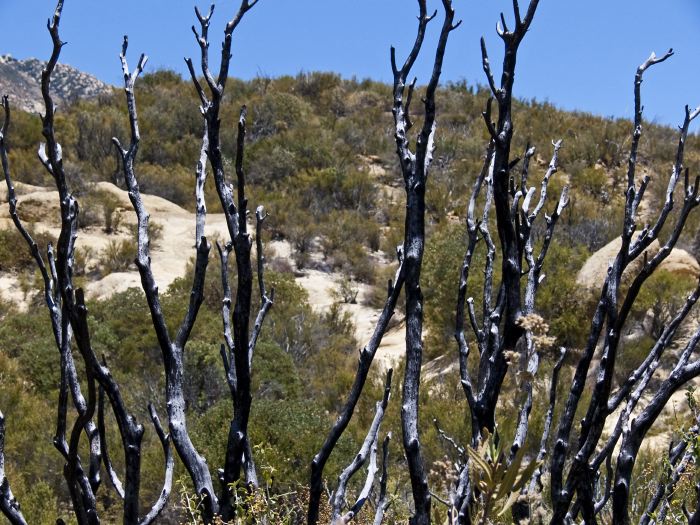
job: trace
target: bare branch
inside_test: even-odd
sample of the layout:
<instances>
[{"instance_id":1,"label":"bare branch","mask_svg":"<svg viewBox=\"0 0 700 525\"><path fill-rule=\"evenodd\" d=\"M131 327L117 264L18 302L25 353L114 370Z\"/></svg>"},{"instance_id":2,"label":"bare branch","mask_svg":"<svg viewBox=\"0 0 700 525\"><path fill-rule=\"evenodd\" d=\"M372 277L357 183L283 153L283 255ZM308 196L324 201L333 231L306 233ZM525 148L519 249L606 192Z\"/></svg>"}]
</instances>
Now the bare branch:
<instances>
[{"instance_id":1,"label":"bare branch","mask_svg":"<svg viewBox=\"0 0 700 525\"><path fill-rule=\"evenodd\" d=\"M545 418L544 427L536 460L539 464L544 460L549 449L549 437L553 420L557 396L557 391L560 371L567 354L567 349L563 347L559 351L559 357L553 369L551 377L549 393L549 406ZM541 477L543 473L543 468L541 464L536 470L531 479L529 486L529 492L534 493L536 487L541 485Z\"/></svg>"},{"instance_id":2,"label":"bare branch","mask_svg":"<svg viewBox=\"0 0 700 525\"><path fill-rule=\"evenodd\" d=\"M391 368L387 371L383 399L376 404L375 415L369 430L360 450L351 463L339 476L338 486L331 499L332 505L332 525L343 525L348 523L358 514L369 495L377 471L376 460L378 437L380 426L389 401L393 371ZM345 504L347 484L350 479L364 464L367 460L368 455L371 455L366 481L355 503L349 511L341 516L342 510Z\"/></svg>"},{"instance_id":3,"label":"bare branch","mask_svg":"<svg viewBox=\"0 0 700 525\"><path fill-rule=\"evenodd\" d=\"M179 348L184 348L185 344L189 338L192 329L196 320L198 312L204 298L204 289L206 270L208 265L210 246L206 238L202 236L198 245L194 271L194 275L188 308L175 340L175 346Z\"/></svg>"},{"instance_id":4,"label":"bare branch","mask_svg":"<svg viewBox=\"0 0 700 525\"><path fill-rule=\"evenodd\" d=\"M464 448L457 444L457 442L442 429L439 425L438 420L434 417L433 422L434 426L441 440L447 443L457 452L460 457L460 460L464 461L467 457L467 454Z\"/></svg>"},{"instance_id":5,"label":"bare branch","mask_svg":"<svg viewBox=\"0 0 700 525\"><path fill-rule=\"evenodd\" d=\"M100 386L98 394L98 408L97 425L99 432L99 436L102 449L102 459L109 479L118 496L123 500L125 496L124 489L116 471L113 467L109 453L108 443L106 437L106 429L104 417L105 417L104 412L105 398L104 388Z\"/></svg>"},{"instance_id":6,"label":"bare branch","mask_svg":"<svg viewBox=\"0 0 700 525\"><path fill-rule=\"evenodd\" d=\"M417 77L414 77L413 81L410 84L408 88L408 92L406 100L404 112L404 116L406 124L406 131L410 130L413 126L413 123L410 117L410 107L414 91L415 86L417 81Z\"/></svg>"},{"instance_id":7,"label":"bare branch","mask_svg":"<svg viewBox=\"0 0 700 525\"><path fill-rule=\"evenodd\" d=\"M389 453L389 444L392 436L391 432L387 433L383 442L382 451L382 470L380 480L380 488L373 525L381 525L385 513L391 503L387 496L388 465Z\"/></svg>"},{"instance_id":8,"label":"bare branch","mask_svg":"<svg viewBox=\"0 0 700 525\"><path fill-rule=\"evenodd\" d=\"M467 231L469 239L461 270L456 312L455 338L458 344L461 380L472 416L474 418L475 402L471 380L469 376L468 365L469 346L464 332L465 302L467 287L473 254L478 240L479 226L475 218L475 208L477 199L483 184L487 177L492 160L493 150L493 142L491 142L487 150L481 172L475 182L467 211ZM485 339L484 332L479 328L474 309L473 298L466 299L471 325L476 339L480 354L485 351L484 345Z\"/></svg>"},{"instance_id":9,"label":"bare branch","mask_svg":"<svg viewBox=\"0 0 700 525\"><path fill-rule=\"evenodd\" d=\"M131 132L130 146L126 150L119 145L119 141L114 139L120 150L123 172L130 200L137 216L138 223L136 264L141 277L142 286L148 303L152 321L163 357L166 379L166 398L171 436L178 454L191 477L198 495L203 497L204 511L205 517L214 514L218 509L218 502L214 493L211 477L205 459L197 452L187 432L183 386L183 359L182 354L184 345L194 322L201 299L200 295L206 263L205 257L209 249L206 239L202 236L198 248L198 260L190 306L174 345L171 340L160 302L158 290L151 267L148 230L149 216L145 209L134 170L134 164L140 141L134 86L145 60L142 55L139 65L133 74L129 75L125 53L129 42L125 38L122 50L122 66L125 82L125 89ZM202 170L197 179L203 179L204 175ZM198 209L200 216L204 211Z\"/></svg>"},{"instance_id":10,"label":"bare branch","mask_svg":"<svg viewBox=\"0 0 700 525\"><path fill-rule=\"evenodd\" d=\"M233 356L235 345L233 338L230 321L231 317L231 307L232 303L231 296L231 290L228 278L228 258L233 248L231 244L227 244L223 249L218 242L216 244L220 259L222 286L223 291L222 312L223 332L226 348L222 347L222 355L226 372L227 378L232 395L235 397L236 383L235 362Z\"/></svg>"},{"instance_id":11,"label":"bare branch","mask_svg":"<svg viewBox=\"0 0 700 525\"><path fill-rule=\"evenodd\" d=\"M209 50L208 33L210 22L214 9L214 4L211 4L209 11L206 15L202 15L197 6L195 8L195 13L200 24L201 36L193 25L192 31L200 48L201 56L201 67L202 73L213 97L216 98L219 94L217 84L209 68Z\"/></svg>"},{"instance_id":12,"label":"bare branch","mask_svg":"<svg viewBox=\"0 0 700 525\"><path fill-rule=\"evenodd\" d=\"M264 281L264 259L262 240L262 226L264 221L267 216L262 205L256 209L256 244L257 266L258 283L261 301L261 307L256 317L254 326L249 345L249 362L252 364L253 353L266 316L274 302L274 287L271 291L268 297Z\"/></svg>"},{"instance_id":13,"label":"bare branch","mask_svg":"<svg viewBox=\"0 0 700 525\"><path fill-rule=\"evenodd\" d=\"M146 516L139 521L139 525L148 525L155 522L167 503L172 487L174 467L174 459L170 445L170 436L165 434L162 427L156 411L152 404L149 404L149 412L155 429L162 446L165 459L165 477L163 487L158 499Z\"/></svg>"},{"instance_id":14,"label":"bare branch","mask_svg":"<svg viewBox=\"0 0 700 525\"><path fill-rule=\"evenodd\" d=\"M13 495L7 478L5 474L5 458L4 454L5 436L5 420L4 415L0 411L0 510L10 522L13 525L26 525L25 519L20 509L20 505Z\"/></svg>"},{"instance_id":15,"label":"bare branch","mask_svg":"<svg viewBox=\"0 0 700 525\"><path fill-rule=\"evenodd\" d=\"M700 330L697 330L688 342L679 357L670 375L659 385L650 401L623 432L623 436L617 463L617 467L613 492L613 520L628 520L628 504L632 471L643 440L650 427L658 417L671 396L675 392L688 381L700 375L700 360L688 362L692 354L700 341Z\"/></svg>"},{"instance_id":16,"label":"bare branch","mask_svg":"<svg viewBox=\"0 0 700 525\"><path fill-rule=\"evenodd\" d=\"M487 78L488 84L491 90L493 96L498 99L501 95L501 91L496 86L495 80L491 69L485 42L485 38L481 37L480 42L482 58L482 66L485 74ZM486 123L489 124L490 122Z\"/></svg>"},{"instance_id":17,"label":"bare branch","mask_svg":"<svg viewBox=\"0 0 700 525\"><path fill-rule=\"evenodd\" d=\"M493 141L498 141L499 137L494 126L491 115L492 109L492 104L493 100L490 96L487 100L486 110L482 112L482 116L485 122L488 131Z\"/></svg>"},{"instance_id":18,"label":"bare branch","mask_svg":"<svg viewBox=\"0 0 700 525\"><path fill-rule=\"evenodd\" d=\"M310 499L308 513L308 523L317 523L322 488L323 470L332 452L351 419L367 378L375 355L379 347L393 315L404 284L405 275L403 250L400 246L397 250L399 266L395 274L393 286L389 287L389 293L372 335L365 347L360 352L358 366L351 389L338 417L329 432L322 446L313 459L311 465L310 488Z\"/></svg>"},{"instance_id":19,"label":"bare branch","mask_svg":"<svg viewBox=\"0 0 700 525\"><path fill-rule=\"evenodd\" d=\"M196 92L200 99L201 105L201 111L205 111L204 107L205 108L208 106L209 102L201 85L195 71L193 63L191 58L185 58L186 65L187 65L190 76Z\"/></svg>"},{"instance_id":20,"label":"bare branch","mask_svg":"<svg viewBox=\"0 0 700 525\"><path fill-rule=\"evenodd\" d=\"M224 34L224 39L222 47L222 53L220 69L218 77L218 86L220 90L220 94L222 94L228 77L231 54L232 34L241 21L245 14L257 4L259 0L242 0L239 8L235 16L227 23Z\"/></svg>"},{"instance_id":21,"label":"bare branch","mask_svg":"<svg viewBox=\"0 0 700 525\"><path fill-rule=\"evenodd\" d=\"M687 449L688 442L684 438L674 447L669 444L669 463L666 474L660 479L657 488L647 506L644 514L640 520L640 525L648 525L655 515L659 516L656 522L663 523L669 508L671 499L676 486L681 477L686 471L692 458L693 453ZM698 432L698 428L696 424L689 432L690 435L696 436ZM662 509L657 510L660 504Z\"/></svg>"},{"instance_id":22,"label":"bare branch","mask_svg":"<svg viewBox=\"0 0 700 525\"><path fill-rule=\"evenodd\" d=\"M148 303L153 323L161 349L165 354L170 352L171 343L158 294L158 288L151 268L148 227L150 217L145 209L134 170L135 157L138 151L140 140L140 136L134 91L134 86L137 76L130 75L125 53L128 46L128 40L125 36L121 56L131 133L131 140L128 149L124 149L116 138L112 141L118 146L122 160L122 166L125 182L127 186L129 198L136 213L138 222L137 241L138 245L136 262L141 278L142 284ZM135 74L139 72L137 67Z\"/></svg>"}]
</instances>

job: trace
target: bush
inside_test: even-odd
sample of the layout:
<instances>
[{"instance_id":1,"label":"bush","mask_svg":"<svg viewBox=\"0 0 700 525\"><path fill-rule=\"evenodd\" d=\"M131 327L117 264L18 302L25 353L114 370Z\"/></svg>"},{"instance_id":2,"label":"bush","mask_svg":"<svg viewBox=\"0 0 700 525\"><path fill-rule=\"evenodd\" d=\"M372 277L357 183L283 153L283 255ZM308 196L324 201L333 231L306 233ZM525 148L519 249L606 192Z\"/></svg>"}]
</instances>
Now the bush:
<instances>
[{"instance_id":1,"label":"bush","mask_svg":"<svg viewBox=\"0 0 700 525\"><path fill-rule=\"evenodd\" d=\"M76 248L75 253L75 259L73 268L73 272L75 276L79 277L87 275L88 271L88 265L93 257L95 252L91 246L83 246Z\"/></svg>"},{"instance_id":2,"label":"bush","mask_svg":"<svg viewBox=\"0 0 700 525\"><path fill-rule=\"evenodd\" d=\"M148 226L149 245L152 250L159 249L163 236L163 225L150 219ZM137 243L138 239L138 223L131 223L128 228L134 243ZM213 242L214 242L214 239L209 239Z\"/></svg>"},{"instance_id":3,"label":"bush","mask_svg":"<svg viewBox=\"0 0 700 525\"><path fill-rule=\"evenodd\" d=\"M0 272L14 272L28 270L33 270L35 263L31 253L30 249L22 235L12 226L5 229L0 229ZM42 231L35 231L30 228L29 233L37 244L41 252L45 253L46 248L49 243L55 243L53 237L49 234Z\"/></svg>"},{"instance_id":4,"label":"bush","mask_svg":"<svg viewBox=\"0 0 700 525\"><path fill-rule=\"evenodd\" d=\"M287 148L285 145L274 139L270 139L253 144L247 149L246 164L246 168L252 177L264 183L269 183L283 180L293 175L297 168L297 159L295 153Z\"/></svg>"},{"instance_id":5,"label":"bush","mask_svg":"<svg viewBox=\"0 0 700 525\"><path fill-rule=\"evenodd\" d=\"M380 229L376 222L365 218L357 212L343 211L331 212L321 225L321 249L325 259L331 268L338 271L350 273L358 280L371 283L374 275L374 263L368 255L366 247L374 251L378 250L380 246Z\"/></svg>"},{"instance_id":6,"label":"bush","mask_svg":"<svg viewBox=\"0 0 700 525\"><path fill-rule=\"evenodd\" d=\"M336 301L338 301L344 304L357 304L357 297L359 293L359 289L355 286L354 286L350 279L345 276L340 279L336 288L332 291L332 295Z\"/></svg>"},{"instance_id":7,"label":"bush","mask_svg":"<svg viewBox=\"0 0 700 525\"><path fill-rule=\"evenodd\" d=\"M194 205L194 199L192 195L192 187L194 178L194 174L193 170L179 166L170 166L166 167L159 164L154 164L140 163L138 169L137 175L141 191L149 194L156 195L188 209L193 209Z\"/></svg>"},{"instance_id":8,"label":"bush","mask_svg":"<svg viewBox=\"0 0 700 525\"><path fill-rule=\"evenodd\" d=\"M265 96L260 104L256 105L253 109L251 132L251 139L255 140L264 138L287 130L308 122L309 118L313 111L307 102L289 93L274 92Z\"/></svg>"},{"instance_id":9,"label":"bush","mask_svg":"<svg viewBox=\"0 0 700 525\"><path fill-rule=\"evenodd\" d=\"M464 226L460 224L446 224L440 226L431 234L424 253L423 278L423 290L425 302L425 325L427 330L425 349L428 358L444 353L445 347L454 348L454 338L454 324L457 296L455 290L459 280L459 274L466 244L465 239L466 235ZM483 255L484 245L482 244L474 255L467 296L481 297L483 282Z\"/></svg>"},{"instance_id":10,"label":"bush","mask_svg":"<svg viewBox=\"0 0 700 525\"><path fill-rule=\"evenodd\" d=\"M579 246L572 248L553 242L549 250L543 271L544 278L537 295L536 311L543 317L550 327L550 335L556 338L556 344L571 348L578 347L584 343L591 325L582 323L580 319L589 319L592 314L597 298L592 292L584 290L576 283L576 276L590 254L587 250Z\"/></svg>"},{"instance_id":11,"label":"bush","mask_svg":"<svg viewBox=\"0 0 700 525\"><path fill-rule=\"evenodd\" d=\"M697 281L690 275L677 274L662 270L658 270L648 279L640 292L633 311L631 315L633 320L642 321L647 334L656 340L660 337L665 327L682 307L688 296L697 285Z\"/></svg>"},{"instance_id":12,"label":"bush","mask_svg":"<svg viewBox=\"0 0 700 525\"><path fill-rule=\"evenodd\" d=\"M330 168L328 169L312 169L301 173L298 177L297 184L298 192L305 208L309 209L315 216L322 217L335 210L349 210L365 214L376 207L377 193L376 185L369 174L363 171L347 170Z\"/></svg>"},{"instance_id":13,"label":"bush","mask_svg":"<svg viewBox=\"0 0 700 525\"><path fill-rule=\"evenodd\" d=\"M572 181L572 183L598 200L609 201L610 180L605 170L598 167L586 167Z\"/></svg>"},{"instance_id":14,"label":"bush","mask_svg":"<svg viewBox=\"0 0 700 525\"><path fill-rule=\"evenodd\" d=\"M123 239L121 240L110 240L106 246L101 251L99 255L98 265L100 273L104 276L111 273L127 271L133 263L137 252L137 245L132 239Z\"/></svg>"}]
</instances>

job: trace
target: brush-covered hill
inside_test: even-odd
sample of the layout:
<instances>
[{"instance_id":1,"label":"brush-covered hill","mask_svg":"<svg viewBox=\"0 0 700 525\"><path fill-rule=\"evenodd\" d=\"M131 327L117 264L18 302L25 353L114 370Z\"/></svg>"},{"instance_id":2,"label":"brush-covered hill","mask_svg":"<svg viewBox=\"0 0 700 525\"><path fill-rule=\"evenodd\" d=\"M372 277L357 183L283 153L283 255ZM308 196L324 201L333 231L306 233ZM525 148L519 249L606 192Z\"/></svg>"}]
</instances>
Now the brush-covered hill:
<instances>
[{"instance_id":1,"label":"brush-covered hill","mask_svg":"<svg viewBox=\"0 0 700 525\"><path fill-rule=\"evenodd\" d=\"M222 107L222 152L231 169L235 160L235 127L240 107L247 104L249 128L244 162L251 205L263 204L271 214L266 233L267 240L287 242L291 270L298 273L311 270L346 275L352 282L377 287L378 302L402 232L402 184L396 164L392 122L390 86L368 80L343 79L334 73L305 73L277 78L231 79ZM549 188L553 195L569 184L571 202L559 224L555 245L545 270L547 280L538 306L562 344L577 345L586 330L578 320L587 303L576 276L590 255L614 240L620 233L631 122L560 110L545 101L519 100L514 103L514 155L532 145L538 148L531 167L531 184L537 185L551 155L551 140L561 138L560 169ZM437 96L438 122L435 159L427 192L428 230L425 277L427 335L426 350L429 356L440 356L452 342L455 288L463 249L463 219L474 178L479 171L488 135L481 115L489 94L482 87L456 83L443 86ZM136 172L143 192L163 198L192 212L194 169L199 156L202 127L197 96L190 82L167 70L145 75L135 88L142 136ZM96 99L79 99L59 111L57 127L71 184L81 201L82 227L127 232L125 224L112 226L119 217L114 199L99 188L102 182L122 186L112 137L127 137L128 125L123 92L114 88ZM664 197L675 151L676 130L646 122L638 158L638 175L652 177L640 210L650 222ZM52 180L36 160L36 147L41 138L39 118L20 111L15 116L10 136L12 169L16 180L38 186L51 186ZM700 254L697 227L700 221L694 217L678 245L696 259ZM692 134L686 144L686 164L692 173L700 169L700 139ZM218 212L218 199L211 184L207 188L208 210ZM102 242L86 260L105 260ZM111 256L130 262L130 255L118 252L115 237ZM413 100L420 100L420 86Z\"/></svg>"},{"instance_id":2,"label":"brush-covered hill","mask_svg":"<svg viewBox=\"0 0 700 525\"><path fill-rule=\"evenodd\" d=\"M345 80L332 73L309 73L290 77L230 80L222 109L222 152L232 173L235 160L236 125L240 107L247 104L249 128L244 163L251 209L262 203L270 214L264 233L269 281L278 294L256 354L251 439L260 449L261 464L290 486L305 479L307 467L352 380L358 346L365 342L392 272L395 247L402 241L403 185L396 165L389 86L373 81ZM147 421L146 404L164 390L160 357L142 292L126 288L139 282L134 266L133 213L126 199L111 138L129 136L123 92L106 87L97 98L66 97L55 122L70 183L81 205L75 274L88 292L94 325L93 344L119 377L129 405L144 408L136 417ZM562 139L561 168L549 185L552 196L569 184L571 203L560 220L546 264L537 308L558 343L576 349L585 338L594 294L576 280L585 262L620 234L631 122L562 111L547 103L519 100L514 105L515 151L524 151L529 143L538 149L531 162L531 185L538 185L548 163L553 139ZM488 136L481 114L489 94L484 89L459 83L443 86L437 94L438 124L435 159L428 187L427 242L423 272L426 324L426 388L422 416L428 430L432 418L458 413L464 401L455 364L454 317L459 271L465 248L464 214L474 179L479 172ZM62 462L50 445L58 379L55 353L36 276L24 243L3 211L0 215L0 400L9 422L7 458L15 458L13 488L23 502L36 493L44 506L32 523L52 515L66 500L61 481ZM153 218L153 265L163 292L163 306L169 320L183 315L192 272L194 183L203 127L197 97L190 83L168 70L145 75L136 86L142 140L135 172ZM218 354L221 341L221 287L217 257L212 249L204 303L186 353L188 409L193 438L213 465L219 463L230 406ZM36 105L15 112L10 135L10 162L20 198L19 212L43 245L57 235L57 204L51 180L35 157L42 133ZM647 352L653 332L694 283L694 277L669 271L652 280L630 319L635 329L622 346L620 376ZM639 174L653 177L641 209L651 222L665 192L675 150L676 130L647 123L639 155ZM335 472L359 445L378 391L372 383L347 436L328 469ZM144 463L143 497L155 498L160 487L160 446L149 434ZM435 484L444 483L450 474L437 434L426 430L423 445ZM218 200L212 187L207 187L208 237L225 241ZM693 217L679 245L691 259L700 255L697 217ZM388 335L379 356L401 356L403 333L395 328ZM700 139L690 136L685 149L691 174L700 168ZM467 436L466 417L440 419L449 434ZM391 404L385 421L388 428L399 428L399 404ZM174 496L165 516L181 522L182 510ZM478 297L481 274L475 270L468 294ZM22 109L22 93L10 91L10 103ZM25 75L15 63L2 58L0 65ZM477 268L485 258L481 245L472 262ZM601 262L593 274L605 272L605 251ZM0 206L6 211L6 193L0 190ZM506 435L512 431L507 420L500 430ZM400 458L400 444L391 452Z\"/></svg>"}]
</instances>

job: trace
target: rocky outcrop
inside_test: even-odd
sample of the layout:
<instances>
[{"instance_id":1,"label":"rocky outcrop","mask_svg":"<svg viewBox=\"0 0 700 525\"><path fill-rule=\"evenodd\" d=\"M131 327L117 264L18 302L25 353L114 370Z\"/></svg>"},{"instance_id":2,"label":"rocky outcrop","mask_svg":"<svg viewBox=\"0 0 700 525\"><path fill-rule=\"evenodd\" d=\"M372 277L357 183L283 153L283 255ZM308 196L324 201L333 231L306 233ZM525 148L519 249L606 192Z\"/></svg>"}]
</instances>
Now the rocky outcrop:
<instances>
[{"instance_id":1,"label":"rocky outcrop","mask_svg":"<svg viewBox=\"0 0 700 525\"><path fill-rule=\"evenodd\" d=\"M32 58L24 60L19 60L7 55L0 55L0 94L7 94L13 107L29 112L36 113L45 111L40 89L40 79L45 62ZM112 87L92 76L65 64L58 64L52 77L51 85L56 105L64 105L81 98L94 98L111 92Z\"/></svg>"},{"instance_id":2,"label":"rocky outcrop","mask_svg":"<svg viewBox=\"0 0 700 525\"><path fill-rule=\"evenodd\" d=\"M620 248L622 240L618 237L592 255L586 262L577 275L577 283L589 289L599 289L605 280L609 266L614 260ZM695 257L686 250L675 248L659 267L659 271L667 271L675 274L686 275L696 278L700 277L700 265ZM629 265L623 275L623 280L629 276L637 273L643 263L643 257L639 257ZM647 253L649 257L653 257L660 249L659 241L654 241L648 248Z\"/></svg>"}]
</instances>

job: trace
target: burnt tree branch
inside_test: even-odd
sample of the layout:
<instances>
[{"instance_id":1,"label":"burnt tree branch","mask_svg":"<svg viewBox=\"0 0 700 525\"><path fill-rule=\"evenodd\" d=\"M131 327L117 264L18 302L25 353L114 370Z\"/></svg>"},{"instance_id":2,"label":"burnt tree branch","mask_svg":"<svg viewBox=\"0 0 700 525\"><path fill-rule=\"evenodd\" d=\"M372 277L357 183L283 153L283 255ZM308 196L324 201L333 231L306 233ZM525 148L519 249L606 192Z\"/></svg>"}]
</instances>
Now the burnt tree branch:
<instances>
[{"instance_id":1,"label":"burnt tree branch","mask_svg":"<svg viewBox=\"0 0 700 525\"><path fill-rule=\"evenodd\" d=\"M337 489L331 498L332 515L331 520L332 525L346 525L356 517L368 498L374 483L374 479L377 472L376 458L380 427L387 407L390 395L393 371L390 367L387 373L385 382L383 398L376 403L375 415L360 450L351 462L339 476ZM343 509L346 505L346 497L347 485L351 477L358 472L370 457L366 480L355 502L347 512L343 513Z\"/></svg>"}]
</instances>

